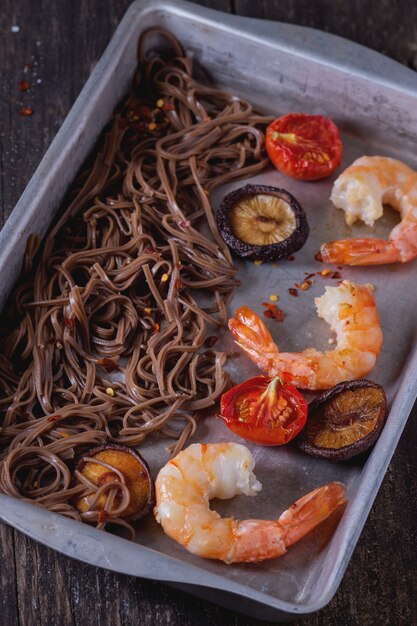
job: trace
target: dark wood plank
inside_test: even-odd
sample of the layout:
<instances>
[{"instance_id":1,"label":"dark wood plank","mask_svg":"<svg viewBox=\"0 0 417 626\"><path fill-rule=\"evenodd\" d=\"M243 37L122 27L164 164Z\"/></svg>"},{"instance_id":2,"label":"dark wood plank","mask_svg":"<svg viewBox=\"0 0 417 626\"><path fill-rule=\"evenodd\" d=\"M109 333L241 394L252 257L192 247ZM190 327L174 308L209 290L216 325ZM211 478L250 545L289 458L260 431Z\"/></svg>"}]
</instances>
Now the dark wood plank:
<instances>
[{"instance_id":1,"label":"dark wood plank","mask_svg":"<svg viewBox=\"0 0 417 626\"><path fill-rule=\"evenodd\" d=\"M1 216L9 214L96 62L128 5L130 0L39 0L35 9L27 0L3 0L0 18L0 30L4 35L0 40L0 170ZM145 626L157 624L210 626L214 624L241 626L264 624L159 584L101 570L66 558L0 524L0 626L61 624L97 626L139 624ZM416 624L417 552L415 530L417 478L417 459L415 452L417 410L414 409L340 588L331 604L318 614L296 623L310 626L404 624ZM233 7L237 13L313 26L350 38L381 51L409 65L416 64L415 29L417 6L413 0L407 0L401 4L386 0L364 10L360 1L327 0L313 3L308 0L253 1L201 0L197 3L226 11ZM33 106L33 117L22 117L18 114L22 106ZM29 80L31 87L27 93L20 92L18 83L23 79ZM34 67L24 74L24 65L30 62ZM19 32L10 31L13 25L19 26Z\"/></svg>"},{"instance_id":2,"label":"dark wood plank","mask_svg":"<svg viewBox=\"0 0 417 626\"><path fill-rule=\"evenodd\" d=\"M16 573L14 554L15 550L13 534L14 530L0 523L0 619L0 624L10 624L11 626L19 624L17 600Z\"/></svg>"},{"instance_id":3,"label":"dark wood plank","mask_svg":"<svg viewBox=\"0 0 417 626\"><path fill-rule=\"evenodd\" d=\"M383 53L417 70L417 54L415 25L417 21L417 3L413 0L406 0L400 3L393 0L384 0L380 2L363 2L356 0L348 2L331 0L256 0L235 0L234 5L236 14L292 23L317 28L349 39Z\"/></svg>"}]
</instances>

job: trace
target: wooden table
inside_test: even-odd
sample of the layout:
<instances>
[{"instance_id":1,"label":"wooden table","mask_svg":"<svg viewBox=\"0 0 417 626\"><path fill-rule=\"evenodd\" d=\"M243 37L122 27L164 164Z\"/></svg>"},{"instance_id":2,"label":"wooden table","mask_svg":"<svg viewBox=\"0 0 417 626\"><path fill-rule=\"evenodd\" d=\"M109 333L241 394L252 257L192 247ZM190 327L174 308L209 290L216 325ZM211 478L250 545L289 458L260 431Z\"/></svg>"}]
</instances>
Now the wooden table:
<instances>
[{"instance_id":1,"label":"wooden table","mask_svg":"<svg viewBox=\"0 0 417 626\"><path fill-rule=\"evenodd\" d=\"M2 0L0 12L1 35L0 42L1 91L0 106L0 159L1 221L7 218L109 40L128 5L130 0ZM35 543L12 529L0 524L0 626L60 625L115 626L119 624L154 625L244 625L261 623L159 584L116 574L71 560ZM317 614L299 622L306 625L409 625L417 623L417 550L416 535L417 453L416 406L401 440L340 588L330 605ZM323 0L319 3L308 0L261 0L199 0L203 4L224 11L311 26L341 35L385 53L412 68L417 69L417 3L413 0L376 2L366 10L361 0ZM21 79L30 82L30 90L24 94L18 87ZM33 115L25 117L18 114L23 107L33 108Z\"/></svg>"}]
</instances>

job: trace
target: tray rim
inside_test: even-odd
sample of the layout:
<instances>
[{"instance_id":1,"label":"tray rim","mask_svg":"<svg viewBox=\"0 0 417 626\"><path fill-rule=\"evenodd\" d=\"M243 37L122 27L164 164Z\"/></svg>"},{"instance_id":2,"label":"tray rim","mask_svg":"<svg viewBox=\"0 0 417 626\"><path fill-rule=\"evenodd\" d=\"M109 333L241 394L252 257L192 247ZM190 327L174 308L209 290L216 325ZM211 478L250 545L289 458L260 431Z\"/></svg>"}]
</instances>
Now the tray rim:
<instances>
[{"instance_id":1,"label":"tray rim","mask_svg":"<svg viewBox=\"0 0 417 626\"><path fill-rule=\"evenodd\" d=\"M397 91L406 93L417 99L415 72L376 52L343 38L306 27L226 14L181 0L136 0L128 9L93 72L85 85L2 230L0 237L0 260L10 258L17 238L25 235L20 220L31 213L30 207L38 202L41 193L47 193L48 184L66 156L65 144L69 131L74 132L73 123L81 121L72 141L76 142L86 127L86 122L81 111L97 86L103 84L109 65L117 63L117 54L121 41L137 28L136 20L142 15L159 11L168 11L187 18L195 17L219 30L239 29L240 34L313 61L345 71ZM139 544L134 544L146 558L141 560L140 567L128 572L110 564L97 563L74 553L76 546L57 546L51 539L52 528L48 528L48 537L43 539L32 519L53 524L55 517L61 529L63 524L79 535L79 523L0 493L0 519L41 542L67 555L101 567L148 578L152 569L149 565L159 558L170 563L172 574L167 577L166 567L163 576L153 573L152 578L164 582L188 585L199 585L203 588L224 589L225 582L230 593L248 598L259 604L275 609L288 617L312 613L324 607L336 593L406 422L408 417L388 431L384 430L374 450L363 469L356 493L349 503L349 524L342 539L339 526L331 541L341 538L345 550L340 549L333 567L335 574L324 587L320 600L303 604L287 602L221 576ZM413 380L412 370L417 367L417 347L415 341L403 370L403 377L395 396L390 412L409 416L417 394L417 380ZM105 536L115 545L121 542L128 544L127 552L131 553L132 543L103 533L99 543L106 544ZM86 526L86 534L93 543L98 543L97 530ZM337 57L329 58L328 52L331 41L339 50ZM51 172L51 161L57 150L62 150L60 159ZM305 46L302 51L294 42L295 34L302 37ZM378 477L369 490L366 480L370 475ZM198 572L206 580L199 582L192 576ZM177 568L185 570L179 580ZM30 507L32 515L22 515ZM39 192L39 183L43 180L44 187Z\"/></svg>"}]
</instances>

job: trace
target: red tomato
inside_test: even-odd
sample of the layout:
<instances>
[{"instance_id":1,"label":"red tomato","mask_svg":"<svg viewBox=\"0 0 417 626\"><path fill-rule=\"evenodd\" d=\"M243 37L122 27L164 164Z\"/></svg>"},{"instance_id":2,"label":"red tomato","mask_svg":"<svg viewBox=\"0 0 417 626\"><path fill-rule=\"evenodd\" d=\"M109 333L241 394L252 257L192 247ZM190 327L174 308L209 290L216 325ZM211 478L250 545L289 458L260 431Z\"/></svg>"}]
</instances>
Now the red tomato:
<instances>
[{"instance_id":1,"label":"red tomato","mask_svg":"<svg viewBox=\"0 0 417 626\"><path fill-rule=\"evenodd\" d=\"M287 443L297 435L305 425L308 410L306 401L296 388L289 384L283 383L278 377L270 378L263 376L259 376L250 379L232 388L222 396L220 406L220 415L230 429L236 434L243 438L262 445L281 445Z\"/></svg>"},{"instance_id":2,"label":"red tomato","mask_svg":"<svg viewBox=\"0 0 417 626\"><path fill-rule=\"evenodd\" d=\"M302 180L315 180L323 178L331 174L340 164L342 156L342 145L337 127L331 120L319 115L309 115L300 113L288 114L273 121L266 130L266 147L268 155L275 167L283 173L291 177Z\"/></svg>"}]
</instances>

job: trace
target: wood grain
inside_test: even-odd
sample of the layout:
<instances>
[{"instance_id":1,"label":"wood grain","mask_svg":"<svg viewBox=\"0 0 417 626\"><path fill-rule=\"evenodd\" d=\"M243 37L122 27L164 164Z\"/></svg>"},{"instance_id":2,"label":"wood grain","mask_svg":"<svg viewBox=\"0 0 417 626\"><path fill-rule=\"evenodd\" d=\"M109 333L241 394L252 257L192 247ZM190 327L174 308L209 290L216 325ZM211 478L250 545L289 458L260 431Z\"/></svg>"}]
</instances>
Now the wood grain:
<instances>
[{"instance_id":1,"label":"wood grain","mask_svg":"<svg viewBox=\"0 0 417 626\"><path fill-rule=\"evenodd\" d=\"M38 0L36 7L28 0L3 0L0 12L0 166L1 221L9 214L98 59L129 4L129 0ZM0 524L0 626L37 625L111 626L137 624L144 626L228 625L245 626L264 623L240 615L157 583L120 575L70 560ZM417 553L416 530L417 456L415 452L417 438L416 407L403 435L339 590L330 605L317 614L295 623L311 626L368 626L417 624ZM399 2L383 0L364 10L362 0L322 0L313 3L309 0L252 1L248 0L200 0L200 4L227 11L312 26L347 37L386 53L404 63L415 67L417 44L417 5L414 0ZM31 106L34 112L29 118L18 115L22 106ZM18 88L22 78L30 82L30 90L23 94ZM12 32L12 26L19 26L19 32ZM23 72L28 62L33 68Z\"/></svg>"}]
</instances>

